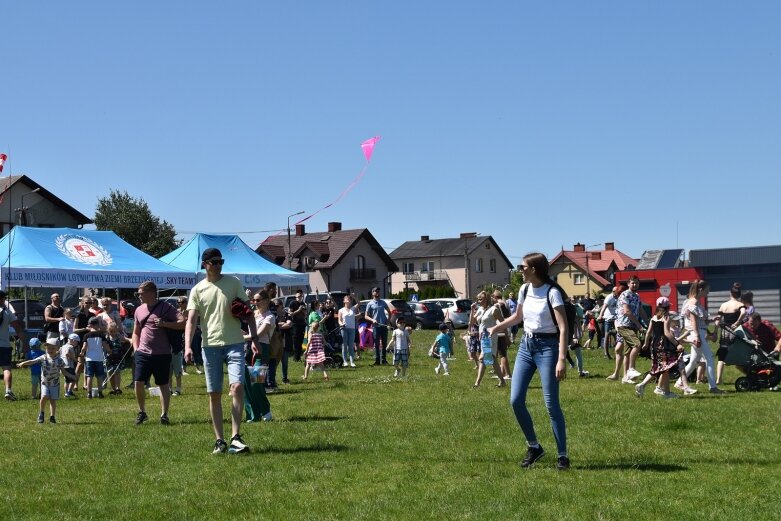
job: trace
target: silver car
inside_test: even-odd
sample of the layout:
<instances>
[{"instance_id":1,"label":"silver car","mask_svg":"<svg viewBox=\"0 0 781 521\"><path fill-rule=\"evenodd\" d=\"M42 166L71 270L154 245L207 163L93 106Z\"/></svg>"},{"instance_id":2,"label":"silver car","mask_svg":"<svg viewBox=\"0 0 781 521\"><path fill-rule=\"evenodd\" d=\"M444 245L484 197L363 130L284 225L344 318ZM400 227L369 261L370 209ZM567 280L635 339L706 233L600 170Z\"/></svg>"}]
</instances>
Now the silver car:
<instances>
[{"instance_id":1,"label":"silver car","mask_svg":"<svg viewBox=\"0 0 781 521\"><path fill-rule=\"evenodd\" d=\"M468 299L450 298L435 298L419 301L422 303L433 303L438 305L443 309L445 323L450 323L455 328L466 328L468 325L472 301Z\"/></svg>"}]
</instances>

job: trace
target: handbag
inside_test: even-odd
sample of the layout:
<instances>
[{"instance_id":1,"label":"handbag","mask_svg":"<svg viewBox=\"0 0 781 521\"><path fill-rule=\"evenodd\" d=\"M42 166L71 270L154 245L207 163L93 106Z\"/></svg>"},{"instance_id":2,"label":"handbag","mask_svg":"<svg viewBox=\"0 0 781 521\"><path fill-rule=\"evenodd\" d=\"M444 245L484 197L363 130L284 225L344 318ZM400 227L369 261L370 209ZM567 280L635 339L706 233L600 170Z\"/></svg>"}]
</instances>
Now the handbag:
<instances>
[{"instance_id":1,"label":"handbag","mask_svg":"<svg viewBox=\"0 0 781 521\"><path fill-rule=\"evenodd\" d=\"M277 360L281 360L282 359L284 347L281 333L277 329L269 336L270 352L270 358Z\"/></svg>"}]
</instances>

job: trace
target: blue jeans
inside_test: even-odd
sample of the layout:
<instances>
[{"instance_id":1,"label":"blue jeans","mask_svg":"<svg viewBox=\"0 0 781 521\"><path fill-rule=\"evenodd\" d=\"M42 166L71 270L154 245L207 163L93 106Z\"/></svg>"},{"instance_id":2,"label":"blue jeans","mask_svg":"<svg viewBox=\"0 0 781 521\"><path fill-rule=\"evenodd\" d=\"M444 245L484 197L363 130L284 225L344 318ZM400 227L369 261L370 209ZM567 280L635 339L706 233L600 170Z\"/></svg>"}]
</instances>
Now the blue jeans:
<instances>
[{"instance_id":1,"label":"blue jeans","mask_svg":"<svg viewBox=\"0 0 781 521\"><path fill-rule=\"evenodd\" d=\"M348 362L353 359L355 354L354 349L355 337L356 329L344 328L342 332L343 338L342 355L344 362Z\"/></svg>"},{"instance_id":2,"label":"blue jeans","mask_svg":"<svg viewBox=\"0 0 781 521\"><path fill-rule=\"evenodd\" d=\"M375 363L380 364L382 362L387 364L387 352L388 330L388 325L385 324L381 325L375 324L373 327L374 344L375 354ZM382 347L380 349L380 343L382 343Z\"/></svg>"},{"instance_id":3,"label":"blue jeans","mask_svg":"<svg viewBox=\"0 0 781 521\"><path fill-rule=\"evenodd\" d=\"M528 388L535 371L539 369L544 399L551 421L554 436L557 446L559 455L566 455L566 429L564 416L559 403L559 384L555 374L559 351L558 344L559 338L532 338L524 335L521 341L511 382L510 402L518 422L526 438L527 442L534 443L538 441L535 432L532 419L526 405L526 397Z\"/></svg>"}]
</instances>

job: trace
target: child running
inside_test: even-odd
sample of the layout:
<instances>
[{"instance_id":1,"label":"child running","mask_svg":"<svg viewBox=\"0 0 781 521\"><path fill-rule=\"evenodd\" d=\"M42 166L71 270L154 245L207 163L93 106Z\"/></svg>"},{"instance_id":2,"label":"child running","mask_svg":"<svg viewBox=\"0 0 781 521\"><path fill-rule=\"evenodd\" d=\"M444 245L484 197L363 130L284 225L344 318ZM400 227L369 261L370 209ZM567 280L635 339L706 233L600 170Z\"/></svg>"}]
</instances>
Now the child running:
<instances>
[{"instance_id":1,"label":"child running","mask_svg":"<svg viewBox=\"0 0 781 521\"><path fill-rule=\"evenodd\" d=\"M440 361L435 368L435 373L439 374L440 370L444 370L444 375L449 377L449 369L447 359L451 351L451 337L448 333L449 329L447 325L443 323L439 327L440 332L437 336L431 348L434 352L438 352Z\"/></svg>"},{"instance_id":2,"label":"child running","mask_svg":"<svg viewBox=\"0 0 781 521\"><path fill-rule=\"evenodd\" d=\"M44 416L45 406L48 400L50 409L50 414L49 423L56 423L56 402L59 398L59 373L64 367L64 363L59 355L59 345L47 343L45 346L46 352L41 356L19 363L18 368L37 365L40 366L42 375L41 384L41 395L39 405L39 414L37 420L38 423L44 423Z\"/></svg>"},{"instance_id":3,"label":"child running","mask_svg":"<svg viewBox=\"0 0 781 521\"><path fill-rule=\"evenodd\" d=\"M31 380L31 395L32 399L39 399L39 392L41 388L41 368L40 364L30 364ZM29 349L27 355L27 361L35 360L46 354L44 350L42 350L42 345L40 339L36 338L31 338L29 341Z\"/></svg>"},{"instance_id":4,"label":"child running","mask_svg":"<svg viewBox=\"0 0 781 521\"><path fill-rule=\"evenodd\" d=\"M124 335L120 333L118 325L114 322L109 322L108 329L108 342L110 346L110 350L107 359L107 369L110 376L110 382L112 390L108 394L117 395L122 394L121 383L121 372L124 367L125 361L125 355L131 344L129 339Z\"/></svg>"},{"instance_id":5,"label":"child running","mask_svg":"<svg viewBox=\"0 0 781 521\"><path fill-rule=\"evenodd\" d=\"M325 341L323 336L320 332L320 323L317 319L310 323L308 343L306 354L306 362L305 371L303 377L305 381L308 377L310 372L316 367L322 369L324 380L330 380L324 366L325 358Z\"/></svg>"},{"instance_id":6,"label":"child running","mask_svg":"<svg viewBox=\"0 0 781 521\"><path fill-rule=\"evenodd\" d=\"M76 361L76 349L78 348L80 341L79 335L72 333L67 336L66 340L60 349L60 356L64 364L63 373L65 377L65 398L75 398L74 390L76 390L78 378L75 371Z\"/></svg>"},{"instance_id":7,"label":"child running","mask_svg":"<svg viewBox=\"0 0 781 521\"><path fill-rule=\"evenodd\" d=\"M388 345L388 349L394 348L393 363L395 367L394 377L400 376L405 377L408 366L409 352L411 345L409 332L405 327L405 322L403 318L399 317L396 323L396 328Z\"/></svg>"}]
</instances>

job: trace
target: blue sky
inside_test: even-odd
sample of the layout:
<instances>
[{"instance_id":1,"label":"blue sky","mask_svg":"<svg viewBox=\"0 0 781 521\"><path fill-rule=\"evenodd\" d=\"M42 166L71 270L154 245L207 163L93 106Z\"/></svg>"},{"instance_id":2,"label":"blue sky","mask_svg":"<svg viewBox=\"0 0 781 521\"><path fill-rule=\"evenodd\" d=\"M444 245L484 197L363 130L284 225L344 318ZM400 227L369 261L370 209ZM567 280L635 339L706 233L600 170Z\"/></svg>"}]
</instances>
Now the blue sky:
<instances>
[{"instance_id":1,"label":"blue sky","mask_svg":"<svg viewBox=\"0 0 781 521\"><path fill-rule=\"evenodd\" d=\"M648 249L679 247L689 249L781 243L778 225L781 118L781 2L607 2L443 1L155 2L21 2L2 0L0 4L0 150L10 156L5 174L27 174L85 214L93 215L97 199L117 188L141 197L186 238L193 232L238 232L253 247L269 234L260 231L285 228L287 215L303 210L312 213L336 197L365 166L359 143L370 136L383 135L364 179L343 201L306 222L308 231L325 230L328 221L341 221L344 228L367 227L388 250L421 235L452 237L467 231L493 235L514 263L530 250L552 254L579 241L589 245L609 241L633 257Z\"/></svg>"}]
</instances>

